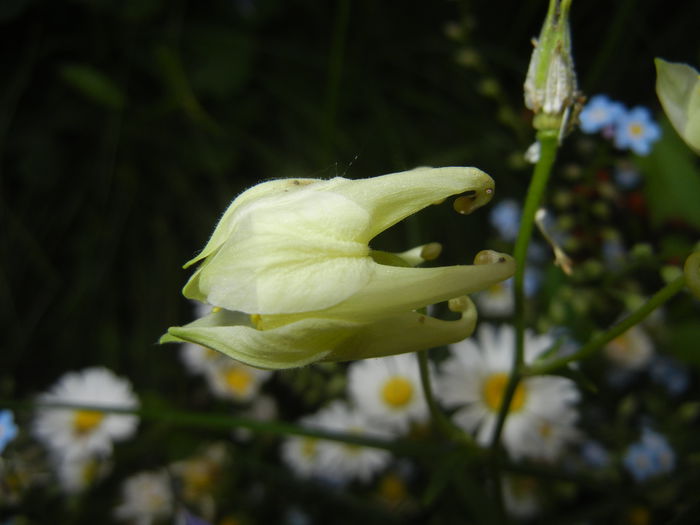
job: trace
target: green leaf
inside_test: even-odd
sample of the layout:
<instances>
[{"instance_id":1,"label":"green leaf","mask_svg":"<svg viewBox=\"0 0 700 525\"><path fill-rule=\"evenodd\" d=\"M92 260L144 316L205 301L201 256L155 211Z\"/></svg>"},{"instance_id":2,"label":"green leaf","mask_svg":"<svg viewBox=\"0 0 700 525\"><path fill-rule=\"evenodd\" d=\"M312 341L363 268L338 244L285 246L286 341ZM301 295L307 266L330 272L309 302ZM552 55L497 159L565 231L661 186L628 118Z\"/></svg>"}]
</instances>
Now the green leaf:
<instances>
[{"instance_id":1,"label":"green leaf","mask_svg":"<svg viewBox=\"0 0 700 525\"><path fill-rule=\"evenodd\" d=\"M653 225L659 227L669 221L680 220L700 229L700 206L698 206L698 197L700 193L700 171L697 166L695 154L683 143L666 118L661 122L662 138L653 148L652 152L647 157L637 157L635 161L645 176L645 191Z\"/></svg>"},{"instance_id":2,"label":"green leaf","mask_svg":"<svg viewBox=\"0 0 700 525\"><path fill-rule=\"evenodd\" d=\"M78 64L67 64L60 67L59 74L63 81L91 100L111 109L120 109L124 107L126 99L122 92L110 78L91 66Z\"/></svg>"}]
</instances>

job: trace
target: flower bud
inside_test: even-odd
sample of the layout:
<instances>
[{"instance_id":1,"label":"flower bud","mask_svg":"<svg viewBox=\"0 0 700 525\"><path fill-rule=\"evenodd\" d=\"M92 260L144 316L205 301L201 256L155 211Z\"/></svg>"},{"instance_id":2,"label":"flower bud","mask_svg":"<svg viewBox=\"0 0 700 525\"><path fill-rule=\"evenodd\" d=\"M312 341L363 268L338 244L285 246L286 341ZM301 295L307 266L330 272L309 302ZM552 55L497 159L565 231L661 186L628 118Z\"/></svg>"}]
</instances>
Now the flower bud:
<instances>
[{"instance_id":1,"label":"flower bud","mask_svg":"<svg viewBox=\"0 0 700 525\"><path fill-rule=\"evenodd\" d=\"M571 50L571 43L568 16L571 0L550 0L549 9L539 39L533 41L534 47L524 86L525 96L525 106L535 112L534 127L539 130L548 130L558 132L567 130L571 110L576 107L579 95Z\"/></svg>"}]
</instances>

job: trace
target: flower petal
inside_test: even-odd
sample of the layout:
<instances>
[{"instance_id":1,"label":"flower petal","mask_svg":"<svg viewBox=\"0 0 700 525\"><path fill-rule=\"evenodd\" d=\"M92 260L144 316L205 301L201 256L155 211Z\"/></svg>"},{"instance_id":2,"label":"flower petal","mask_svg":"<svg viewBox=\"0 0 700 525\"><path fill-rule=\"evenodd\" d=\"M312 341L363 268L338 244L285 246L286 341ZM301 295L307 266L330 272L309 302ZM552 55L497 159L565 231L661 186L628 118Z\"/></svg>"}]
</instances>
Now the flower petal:
<instances>
[{"instance_id":1,"label":"flower petal","mask_svg":"<svg viewBox=\"0 0 700 525\"><path fill-rule=\"evenodd\" d=\"M412 310L447 300L453 297L483 290L499 282L512 276L515 270L515 260L508 255L485 251L476 257L488 252L488 260L481 264L428 268L410 268L379 265L375 265L372 277L364 287L348 299L326 310L324 316L340 317L360 321Z\"/></svg>"},{"instance_id":2,"label":"flower petal","mask_svg":"<svg viewBox=\"0 0 700 525\"><path fill-rule=\"evenodd\" d=\"M673 63L657 58L655 62L657 73L656 91L664 109L675 129L683 139L696 153L700 154L700 76L696 70L685 64Z\"/></svg>"},{"instance_id":3,"label":"flower petal","mask_svg":"<svg viewBox=\"0 0 700 525\"><path fill-rule=\"evenodd\" d=\"M468 305L458 321L445 321L415 312L407 312L362 325L353 336L343 340L332 352L321 360L325 361L342 361L387 356L419 351L460 341L471 335L475 329L477 317L476 307L467 299Z\"/></svg>"},{"instance_id":4,"label":"flower petal","mask_svg":"<svg viewBox=\"0 0 700 525\"><path fill-rule=\"evenodd\" d=\"M255 367L267 369L282 369L303 366L326 357L332 350L357 331L359 324L340 320L309 318L269 330L258 330L249 326L241 325L232 326L218 323L228 321L222 318L216 319L219 314L211 315L182 327L170 327L167 335L161 338L161 342L184 341L194 343L223 353L239 361Z\"/></svg>"},{"instance_id":5,"label":"flower petal","mask_svg":"<svg viewBox=\"0 0 700 525\"><path fill-rule=\"evenodd\" d=\"M184 265L184 269L190 266L210 255L223 245L232 232L235 226L235 222L236 212L241 210L247 204L265 196L279 193L292 191L304 187L309 184L319 182L317 179L279 179L261 183L254 186L245 191L233 200L227 209L217 225L211 237L203 249L199 254Z\"/></svg>"},{"instance_id":6,"label":"flower petal","mask_svg":"<svg viewBox=\"0 0 700 525\"><path fill-rule=\"evenodd\" d=\"M354 180L337 178L330 181L326 191L332 191L340 194L364 207L371 214L371 222L363 241L368 242L379 233L416 212L449 196L464 193L469 193L471 211L487 203L492 197L495 185L491 177L477 168L465 167L453 167L431 168L423 167L411 170L370 178Z\"/></svg>"},{"instance_id":7,"label":"flower petal","mask_svg":"<svg viewBox=\"0 0 700 525\"><path fill-rule=\"evenodd\" d=\"M369 215L363 207L339 194L316 190L317 184L310 184L307 188L267 196L249 204L235 216L235 226L222 246L205 261L183 290L185 296L228 309L261 314L279 314L304 312L326 308L344 300L366 284L371 277L373 264L367 245L355 240L363 235L369 225Z\"/></svg>"}]
</instances>

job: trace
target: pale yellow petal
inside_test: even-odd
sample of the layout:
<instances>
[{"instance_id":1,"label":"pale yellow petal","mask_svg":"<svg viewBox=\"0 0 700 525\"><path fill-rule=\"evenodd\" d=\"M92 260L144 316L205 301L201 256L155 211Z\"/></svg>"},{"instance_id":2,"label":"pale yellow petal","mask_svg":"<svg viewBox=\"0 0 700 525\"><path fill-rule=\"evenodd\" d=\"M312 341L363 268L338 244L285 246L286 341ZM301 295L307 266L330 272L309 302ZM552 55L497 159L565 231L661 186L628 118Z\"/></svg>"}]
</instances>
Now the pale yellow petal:
<instances>
[{"instance_id":1,"label":"pale yellow petal","mask_svg":"<svg viewBox=\"0 0 700 525\"><path fill-rule=\"evenodd\" d=\"M464 193L471 201L470 210L475 209L487 203L492 197L495 185L493 179L481 170L469 167L444 167L440 168L420 168L371 178L352 180L337 178L329 181L325 190L339 193L364 207L371 215L371 225L362 241L368 242L379 233L418 211L447 197Z\"/></svg>"},{"instance_id":2,"label":"pale yellow petal","mask_svg":"<svg viewBox=\"0 0 700 525\"><path fill-rule=\"evenodd\" d=\"M210 323L194 323L181 327L171 327L168 331L169 337L162 338L162 342L177 340L191 342L220 352L251 366L267 369L280 369L298 367L323 359L349 337L357 331L360 324L339 320L307 318L272 330L258 330L249 326L217 326Z\"/></svg>"},{"instance_id":3,"label":"pale yellow petal","mask_svg":"<svg viewBox=\"0 0 700 525\"><path fill-rule=\"evenodd\" d=\"M685 64L668 62L658 57L655 61L657 73L656 91L666 114L676 130L683 139L696 153L700 153L700 77L697 70Z\"/></svg>"},{"instance_id":4,"label":"pale yellow petal","mask_svg":"<svg viewBox=\"0 0 700 525\"><path fill-rule=\"evenodd\" d=\"M229 206L219 221L212 235L202 251L195 257L185 264L184 268L188 267L210 255L223 245L231 234L234 227L236 214L247 204L265 196L293 191L311 184L319 182L319 179L279 179L263 182L252 187L240 194Z\"/></svg>"},{"instance_id":5,"label":"pale yellow petal","mask_svg":"<svg viewBox=\"0 0 700 525\"><path fill-rule=\"evenodd\" d=\"M297 191L269 196L251 203L241 210L235 220L236 226L224 244L206 260L184 289L185 296L229 309L262 314L270 314L304 312L326 308L344 300L366 284L371 276L373 263L367 245L355 240L363 235L369 224L369 215L365 209L353 201L335 193L302 189Z\"/></svg>"},{"instance_id":6,"label":"pale yellow petal","mask_svg":"<svg viewBox=\"0 0 700 525\"><path fill-rule=\"evenodd\" d=\"M471 301L465 298L467 306L459 320L449 321L440 320L417 312L407 312L386 318L364 325L352 336L343 340L323 361L342 361L386 356L418 351L458 342L472 335L476 324L477 316L476 309Z\"/></svg>"}]
</instances>

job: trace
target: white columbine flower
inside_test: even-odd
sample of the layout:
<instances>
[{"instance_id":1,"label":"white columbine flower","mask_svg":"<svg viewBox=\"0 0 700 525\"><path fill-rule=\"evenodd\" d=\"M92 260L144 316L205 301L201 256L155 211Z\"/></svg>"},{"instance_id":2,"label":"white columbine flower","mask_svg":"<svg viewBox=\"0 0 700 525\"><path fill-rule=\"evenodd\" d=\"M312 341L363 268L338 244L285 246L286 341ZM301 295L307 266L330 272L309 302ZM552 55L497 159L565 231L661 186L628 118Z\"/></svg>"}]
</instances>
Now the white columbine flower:
<instances>
[{"instance_id":1,"label":"white columbine flower","mask_svg":"<svg viewBox=\"0 0 700 525\"><path fill-rule=\"evenodd\" d=\"M262 368L275 369L301 366L317 361L342 361L410 352L461 340L473 332L475 317L472 308L465 310L460 321L440 321L415 310L480 290L513 275L515 265L512 257L488 251L478 253L474 265L422 268L410 267L430 257L414 255L424 250L393 254L371 250L368 243L378 234L417 211L453 195L464 194L455 201L455 209L467 214L491 200L495 184L489 176L475 168L450 167L446 168L423 168L366 179L289 179L269 181L250 188L235 199L224 214L203 251L185 266L201 263L183 290L186 297L214 306L213 313L183 327L171 327L161 342L193 342L219 351L245 363Z\"/></svg>"},{"instance_id":2,"label":"white columbine flower","mask_svg":"<svg viewBox=\"0 0 700 525\"><path fill-rule=\"evenodd\" d=\"M457 407L454 417L455 422L467 431L475 433L477 441L485 447L491 441L509 376L515 344L515 333L513 327L505 325L497 330L490 325L482 324L478 332L478 341L466 340L451 346L452 354L442 365L443 372L438 382L440 398L451 407ZM505 424L502 437L504 445L514 459L528 457L553 460L576 434L573 426L578 416L573 405L579 398L579 393L573 381L562 377L537 376L524 378L516 389ZM535 358L553 345L554 341L548 336L538 336L525 332L525 364L531 363Z\"/></svg>"},{"instance_id":3,"label":"white columbine flower","mask_svg":"<svg viewBox=\"0 0 700 525\"><path fill-rule=\"evenodd\" d=\"M36 437L47 446L57 458L69 460L79 457L98 454L107 455L111 453L113 442L126 439L133 435L138 424L138 417L131 415L105 412L89 409L49 408L38 408L33 424L33 431ZM38 403L84 405L92 407L101 407L135 409L139 407L139 402L128 381L115 375L108 369L101 367L94 367L78 372L70 372L61 377L57 383L47 392L39 396Z\"/></svg>"},{"instance_id":4,"label":"white columbine flower","mask_svg":"<svg viewBox=\"0 0 700 525\"><path fill-rule=\"evenodd\" d=\"M221 360L214 366L208 368L205 372L205 377L212 392L219 398L240 402L244 402L249 401L255 397L262 383L271 376L272 372L252 367L243 363L230 359Z\"/></svg>"},{"instance_id":5,"label":"white columbine flower","mask_svg":"<svg viewBox=\"0 0 700 525\"><path fill-rule=\"evenodd\" d=\"M358 409L374 420L399 431L404 431L408 429L410 422L424 422L428 417L428 408L423 395L417 358L409 353L395 356L358 361L351 364L348 371L348 385L350 397Z\"/></svg>"},{"instance_id":6,"label":"white columbine flower","mask_svg":"<svg viewBox=\"0 0 700 525\"><path fill-rule=\"evenodd\" d=\"M119 520L124 520L136 525L150 525L169 516L173 511L173 497L168 477L164 472L142 472L127 479L122 486L122 501L114 510L114 516Z\"/></svg>"}]
</instances>

